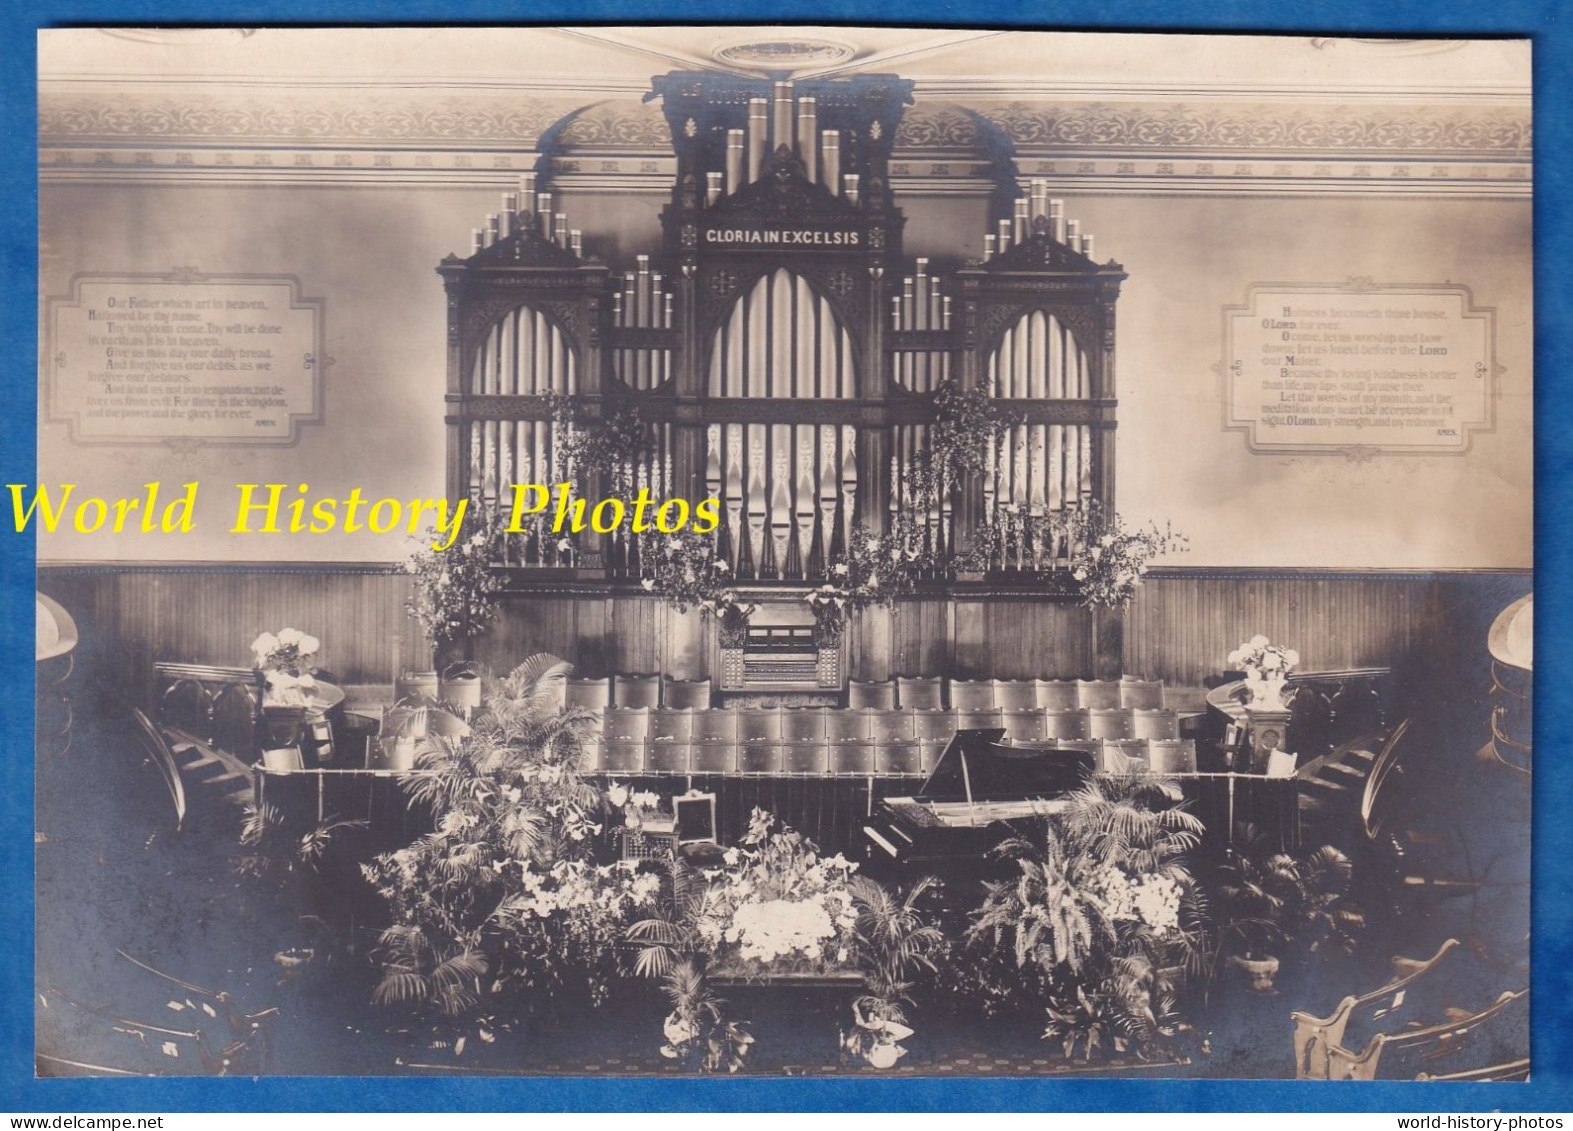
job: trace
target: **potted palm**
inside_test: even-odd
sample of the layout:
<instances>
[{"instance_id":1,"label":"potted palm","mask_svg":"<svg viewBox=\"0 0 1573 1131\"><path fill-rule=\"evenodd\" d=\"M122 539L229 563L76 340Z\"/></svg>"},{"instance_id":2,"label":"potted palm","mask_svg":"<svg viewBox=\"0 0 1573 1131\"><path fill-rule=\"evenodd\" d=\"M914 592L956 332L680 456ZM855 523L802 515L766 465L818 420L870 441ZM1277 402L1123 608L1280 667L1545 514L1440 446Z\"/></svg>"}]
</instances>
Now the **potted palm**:
<instances>
[{"instance_id":1,"label":"potted palm","mask_svg":"<svg viewBox=\"0 0 1573 1131\"><path fill-rule=\"evenodd\" d=\"M1347 901L1352 879L1352 865L1347 855L1329 844L1298 855L1275 850L1258 830L1247 824L1236 835L1243 847L1225 867L1226 880L1219 892L1231 914L1221 930L1220 952L1227 952L1229 964L1243 970L1254 993L1276 994L1274 980L1281 967L1279 950L1305 957L1336 951L1353 952L1365 923L1363 913Z\"/></svg>"},{"instance_id":2,"label":"potted palm","mask_svg":"<svg viewBox=\"0 0 1573 1131\"><path fill-rule=\"evenodd\" d=\"M945 943L943 934L918 908L925 895L939 885L932 876L919 881L901 898L873 879L858 874L847 882L857 914L855 933L857 962L863 972L864 992L853 1001L853 1028L841 1038L843 1049L880 1069L892 1068L907 1051L900 1043L914 1034L905 1007L911 1004L912 977L921 971L935 972L934 957Z\"/></svg>"}]
</instances>

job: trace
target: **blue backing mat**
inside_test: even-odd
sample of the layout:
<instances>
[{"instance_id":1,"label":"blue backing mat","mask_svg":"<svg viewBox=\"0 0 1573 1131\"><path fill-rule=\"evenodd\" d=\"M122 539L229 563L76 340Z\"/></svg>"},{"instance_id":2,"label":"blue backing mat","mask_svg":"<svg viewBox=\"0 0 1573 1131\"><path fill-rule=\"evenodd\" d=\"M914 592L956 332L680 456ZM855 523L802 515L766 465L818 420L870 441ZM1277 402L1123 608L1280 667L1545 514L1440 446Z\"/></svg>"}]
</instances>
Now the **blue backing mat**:
<instances>
[{"instance_id":1,"label":"blue backing mat","mask_svg":"<svg viewBox=\"0 0 1573 1131\"><path fill-rule=\"evenodd\" d=\"M532 4L304 0L33 3L11 0L0 14L0 176L4 190L0 245L10 299L0 307L6 370L0 417L10 423L0 448L5 483L31 483L35 479L37 206L34 38L38 27L110 24L453 24L643 22L788 22L1064 29L1201 30L1372 35L1531 36L1535 54L1535 166L1537 426L1536 562L1547 584L1538 595L1537 765L1535 800L1533 1082L1527 1085L1308 1085L1285 1081L800 1080L496 1079L34 1080L32 1055L33 995L32 756L32 666L26 663L34 549L31 536L0 534L0 648L10 676L0 693L0 818L4 821L0 872L5 894L0 975L0 1109L29 1114L240 1110L1045 1110L1210 1110L1567 1111L1573 1108L1573 1059L1566 972L1573 967L1573 939L1566 893L1573 887L1573 834L1564 815L1573 808L1573 770L1561 759L1568 746L1568 660L1560 655L1561 631L1568 626L1568 529L1573 452L1565 422L1572 380L1560 368L1569 342L1567 264L1573 262L1569 105L1573 34L1566 3L1502 0L1483 5L1444 0L1286 4L1279 0L1173 0L1169 3L1075 0L1011 7L971 0L853 3L846 0L711 0L691 8L633 0L563 0Z\"/></svg>"}]
</instances>

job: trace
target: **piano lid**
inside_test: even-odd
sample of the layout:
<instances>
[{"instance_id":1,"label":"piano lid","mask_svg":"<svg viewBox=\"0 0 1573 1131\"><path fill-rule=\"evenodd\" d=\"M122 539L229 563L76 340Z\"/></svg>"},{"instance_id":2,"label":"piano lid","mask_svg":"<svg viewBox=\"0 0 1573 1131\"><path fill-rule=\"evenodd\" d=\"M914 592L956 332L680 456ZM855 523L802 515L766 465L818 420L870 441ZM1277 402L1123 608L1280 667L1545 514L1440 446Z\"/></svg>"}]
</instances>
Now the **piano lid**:
<instances>
[{"instance_id":1,"label":"piano lid","mask_svg":"<svg viewBox=\"0 0 1573 1131\"><path fill-rule=\"evenodd\" d=\"M1006 731L1000 727L957 731L916 796L932 798L956 798L976 802L1058 796L1078 787L1094 772L1094 759L1084 751L1059 749L1047 746L1010 746L1003 741Z\"/></svg>"}]
</instances>

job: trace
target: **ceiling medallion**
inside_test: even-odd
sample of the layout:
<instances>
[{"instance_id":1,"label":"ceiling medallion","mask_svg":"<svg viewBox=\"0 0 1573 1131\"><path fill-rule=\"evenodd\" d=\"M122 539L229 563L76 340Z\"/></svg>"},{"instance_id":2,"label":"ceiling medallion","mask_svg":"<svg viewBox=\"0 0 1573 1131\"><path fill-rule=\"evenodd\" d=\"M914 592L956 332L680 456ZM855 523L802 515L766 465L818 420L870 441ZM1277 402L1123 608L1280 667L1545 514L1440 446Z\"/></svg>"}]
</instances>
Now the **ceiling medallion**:
<instances>
[{"instance_id":1,"label":"ceiling medallion","mask_svg":"<svg viewBox=\"0 0 1573 1131\"><path fill-rule=\"evenodd\" d=\"M714 48L712 54L718 60L731 66L778 71L791 71L836 65L851 59L858 53L853 46L843 42L825 39L791 38L752 41L722 45Z\"/></svg>"}]
</instances>

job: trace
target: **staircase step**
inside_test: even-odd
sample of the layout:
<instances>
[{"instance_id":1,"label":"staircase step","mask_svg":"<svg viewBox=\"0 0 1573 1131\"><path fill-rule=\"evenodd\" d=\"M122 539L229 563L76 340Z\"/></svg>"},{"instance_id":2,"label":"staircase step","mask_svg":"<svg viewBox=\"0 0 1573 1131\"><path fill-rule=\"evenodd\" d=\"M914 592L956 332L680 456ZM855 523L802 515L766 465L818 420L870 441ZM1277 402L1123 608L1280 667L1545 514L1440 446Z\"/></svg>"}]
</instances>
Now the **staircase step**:
<instances>
[{"instance_id":1,"label":"staircase step","mask_svg":"<svg viewBox=\"0 0 1573 1131\"><path fill-rule=\"evenodd\" d=\"M1358 767L1339 762L1330 762L1323 765L1322 770L1335 775L1335 779L1341 778L1359 782L1364 782L1370 767Z\"/></svg>"},{"instance_id":2,"label":"staircase step","mask_svg":"<svg viewBox=\"0 0 1573 1131\"><path fill-rule=\"evenodd\" d=\"M1350 785L1340 782L1318 777L1302 779L1302 784L1308 787L1313 787L1336 793L1347 793L1352 791Z\"/></svg>"}]
</instances>

